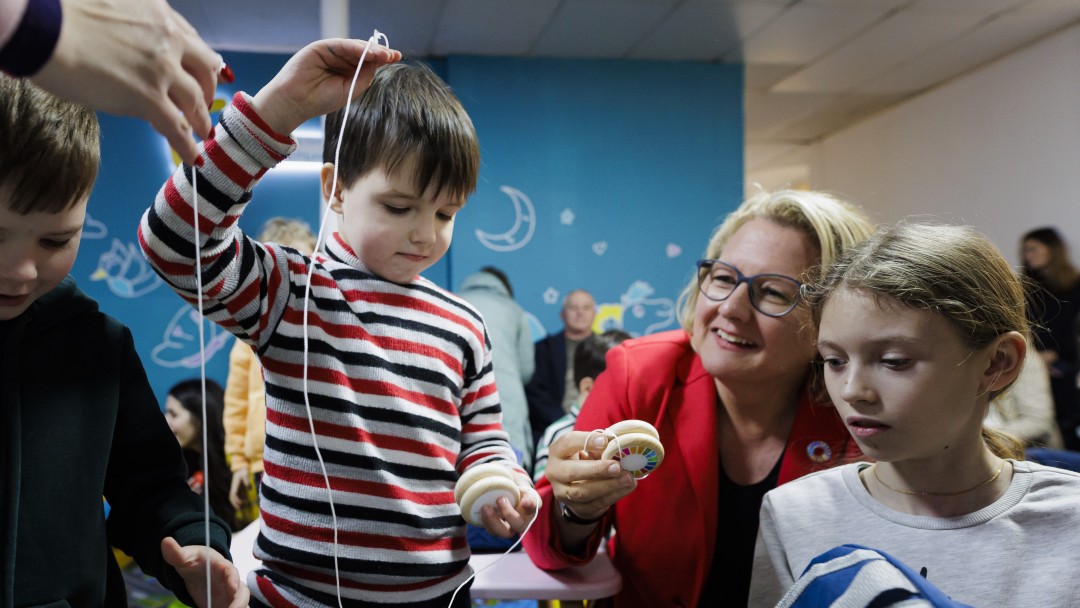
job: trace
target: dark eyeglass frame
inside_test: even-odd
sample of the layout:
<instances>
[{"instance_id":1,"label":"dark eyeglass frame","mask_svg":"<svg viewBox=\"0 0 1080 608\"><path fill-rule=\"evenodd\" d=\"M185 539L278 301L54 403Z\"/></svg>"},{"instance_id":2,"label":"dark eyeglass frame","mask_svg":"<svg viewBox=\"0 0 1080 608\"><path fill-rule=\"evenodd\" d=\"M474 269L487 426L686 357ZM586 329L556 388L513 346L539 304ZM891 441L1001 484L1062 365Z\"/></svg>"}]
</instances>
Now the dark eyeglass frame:
<instances>
[{"instance_id":1,"label":"dark eyeglass frame","mask_svg":"<svg viewBox=\"0 0 1080 608\"><path fill-rule=\"evenodd\" d=\"M797 307L802 297L801 290L803 283L792 277L776 273L764 273L748 276L743 274L737 267L716 259L701 259L696 262L698 287L701 294L711 301L718 302L728 300L742 283L747 283L750 302L754 309L767 316L777 318L785 316ZM786 280L793 282L797 288L791 306L785 311L778 313L773 313L763 310L757 301L753 287L753 282L761 277ZM712 278L711 270L715 264L719 264L735 273L736 281L727 295L721 298L713 297L706 292L705 286L706 278Z\"/></svg>"}]
</instances>

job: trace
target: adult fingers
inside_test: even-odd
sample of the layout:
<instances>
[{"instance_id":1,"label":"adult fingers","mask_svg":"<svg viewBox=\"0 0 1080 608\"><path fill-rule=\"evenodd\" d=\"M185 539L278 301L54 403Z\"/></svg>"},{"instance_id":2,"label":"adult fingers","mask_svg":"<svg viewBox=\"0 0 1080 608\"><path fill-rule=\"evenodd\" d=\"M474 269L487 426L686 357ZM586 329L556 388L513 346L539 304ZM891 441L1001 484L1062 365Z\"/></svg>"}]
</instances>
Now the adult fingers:
<instances>
[{"instance_id":1,"label":"adult fingers","mask_svg":"<svg viewBox=\"0 0 1080 608\"><path fill-rule=\"evenodd\" d=\"M198 157L198 148L193 137L191 127L186 119L168 99L152 101L143 116L149 121L153 128L166 138L171 146L186 163L193 163Z\"/></svg>"},{"instance_id":2,"label":"adult fingers","mask_svg":"<svg viewBox=\"0 0 1080 608\"><path fill-rule=\"evenodd\" d=\"M180 62L183 69L188 74L196 81L202 92L204 104L207 108L211 104L223 63L222 58L207 45L184 17L170 8L170 17L179 31L181 36L182 54Z\"/></svg>"},{"instance_id":3,"label":"adult fingers","mask_svg":"<svg viewBox=\"0 0 1080 608\"><path fill-rule=\"evenodd\" d=\"M174 78L169 84L168 97L172 103L184 116L199 137L205 138L209 133L212 125L208 110L209 102L204 101L202 92L199 83L188 73L177 69Z\"/></svg>"}]
</instances>

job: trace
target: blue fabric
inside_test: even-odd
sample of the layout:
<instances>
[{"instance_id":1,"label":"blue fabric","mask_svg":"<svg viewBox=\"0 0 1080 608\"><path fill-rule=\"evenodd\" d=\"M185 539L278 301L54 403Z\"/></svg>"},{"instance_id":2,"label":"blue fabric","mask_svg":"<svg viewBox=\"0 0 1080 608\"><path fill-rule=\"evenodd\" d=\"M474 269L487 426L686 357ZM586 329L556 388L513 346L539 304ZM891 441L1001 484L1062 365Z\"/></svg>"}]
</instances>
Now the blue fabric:
<instances>
[{"instance_id":1,"label":"blue fabric","mask_svg":"<svg viewBox=\"0 0 1080 608\"><path fill-rule=\"evenodd\" d=\"M0 50L0 70L15 77L29 76L38 72L51 57L60 35L62 20L62 9L60 0L30 0L22 19L9 40Z\"/></svg>"},{"instance_id":2,"label":"blue fabric","mask_svg":"<svg viewBox=\"0 0 1080 608\"><path fill-rule=\"evenodd\" d=\"M824 606L835 608L884 608L906 601L905 606L921 606L937 608L973 608L952 600L923 576L885 552L856 544L846 544L827 551L812 560L795 584L777 606L785 608L818 608ZM858 576L858 590L851 586ZM843 596L844 602L838 601Z\"/></svg>"},{"instance_id":3,"label":"blue fabric","mask_svg":"<svg viewBox=\"0 0 1080 608\"><path fill-rule=\"evenodd\" d=\"M1046 448L1029 448L1025 450L1027 460L1039 463L1047 466L1051 466L1076 472L1080 472L1080 452L1068 450L1062 450Z\"/></svg>"}]
</instances>

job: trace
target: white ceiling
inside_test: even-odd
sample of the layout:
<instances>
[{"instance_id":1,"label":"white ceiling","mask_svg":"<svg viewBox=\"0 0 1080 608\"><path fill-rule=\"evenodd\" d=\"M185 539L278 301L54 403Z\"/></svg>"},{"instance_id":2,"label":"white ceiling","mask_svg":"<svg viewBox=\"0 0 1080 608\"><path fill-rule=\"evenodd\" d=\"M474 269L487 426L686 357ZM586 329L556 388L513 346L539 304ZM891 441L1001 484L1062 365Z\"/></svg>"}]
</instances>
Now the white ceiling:
<instances>
[{"instance_id":1,"label":"white ceiling","mask_svg":"<svg viewBox=\"0 0 1080 608\"><path fill-rule=\"evenodd\" d=\"M745 63L746 170L764 169L774 160L897 103L1005 55L1047 35L1080 22L1080 0L321 0L170 0L212 47L223 50L291 52L322 36L321 5L340 11L347 1L348 30L331 22L328 26L365 39L376 29L388 35L391 46L413 56L477 55L715 61Z\"/></svg>"}]
</instances>

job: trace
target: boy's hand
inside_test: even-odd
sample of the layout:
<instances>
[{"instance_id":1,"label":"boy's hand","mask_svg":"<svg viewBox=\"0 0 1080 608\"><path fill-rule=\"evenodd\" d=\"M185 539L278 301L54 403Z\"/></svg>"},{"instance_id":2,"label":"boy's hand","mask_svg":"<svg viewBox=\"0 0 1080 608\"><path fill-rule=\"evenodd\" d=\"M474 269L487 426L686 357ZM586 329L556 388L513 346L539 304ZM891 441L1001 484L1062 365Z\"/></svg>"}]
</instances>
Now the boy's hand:
<instances>
[{"instance_id":1,"label":"boy's hand","mask_svg":"<svg viewBox=\"0 0 1080 608\"><path fill-rule=\"evenodd\" d=\"M516 508L505 498L500 498L494 508L488 504L481 508L481 516L485 530L496 537L505 538L511 538L516 535L523 534L533 520L540 506L540 498L538 494L533 488L530 482L519 479L518 486L521 497Z\"/></svg>"},{"instance_id":2,"label":"boy's hand","mask_svg":"<svg viewBox=\"0 0 1080 608\"><path fill-rule=\"evenodd\" d=\"M279 133L288 134L306 121L339 109L346 104L348 92L360 58L367 46L367 41L347 39L329 39L314 42L297 52L270 82L256 94L253 101L254 109L269 126ZM370 85L377 67L399 61L402 53L378 45L369 46L353 93L356 98Z\"/></svg>"},{"instance_id":3,"label":"boy's hand","mask_svg":"<svg viewBox=\"0 0 1080 608\"><path fill-rule=\"evenodd\" d=\"M172 537L164 539L161 544L162 554L166 562L173 567L184 580L187 590L199 608L210 608L206 605L207 595L206 557L207 551L205 546L198 545L180 546ZM212 605L216 607L243 608L248 606L250 595L236 568L217 551L210 548L210 580L212 592L211 597Z\"/></svg>"}]
</instances>

